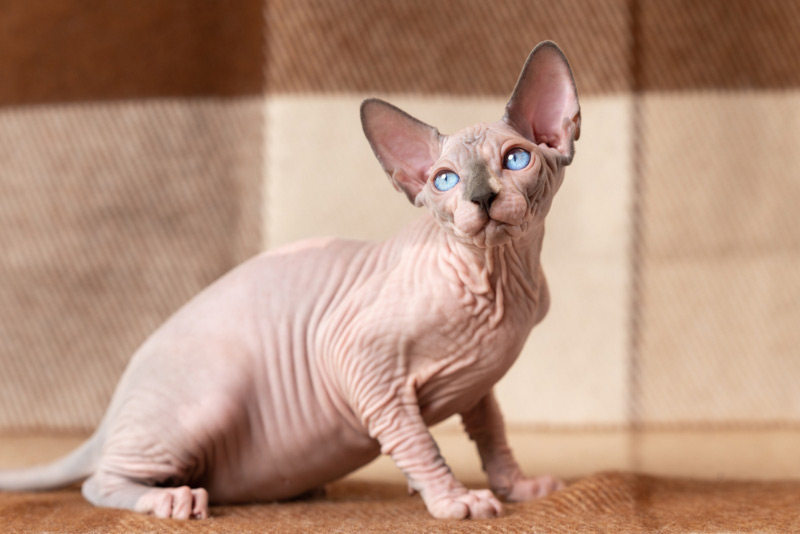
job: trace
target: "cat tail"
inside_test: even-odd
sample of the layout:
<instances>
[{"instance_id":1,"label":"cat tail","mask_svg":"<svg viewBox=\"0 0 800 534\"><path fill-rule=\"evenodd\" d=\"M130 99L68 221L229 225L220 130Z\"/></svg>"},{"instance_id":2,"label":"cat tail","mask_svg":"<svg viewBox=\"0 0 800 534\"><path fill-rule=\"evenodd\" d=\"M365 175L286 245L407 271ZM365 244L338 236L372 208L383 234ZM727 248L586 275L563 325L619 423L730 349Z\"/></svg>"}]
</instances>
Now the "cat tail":
<instances>
[{"instance_id":1,"label":"cat tail","mask_svg":"<svg viewBox=\"0 0 800 534\"><path fill-rule=\"evenodd\" d=\"M33 491L57 489L79 482L87 478L95 471L102 449L103 441L98 430L94 435L76 449L65 456L50 463L34 467L6 470L0 470L0 491Z\"/></svg>"}]
</instances>

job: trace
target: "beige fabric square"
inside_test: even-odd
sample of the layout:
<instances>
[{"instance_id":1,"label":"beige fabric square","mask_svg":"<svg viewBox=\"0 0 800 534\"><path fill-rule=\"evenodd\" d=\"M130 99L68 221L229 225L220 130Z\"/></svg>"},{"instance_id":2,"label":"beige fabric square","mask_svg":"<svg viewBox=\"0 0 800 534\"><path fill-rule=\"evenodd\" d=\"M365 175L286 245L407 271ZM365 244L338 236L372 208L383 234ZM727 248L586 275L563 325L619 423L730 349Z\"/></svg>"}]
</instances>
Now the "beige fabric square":
<instances>
[{"instance_id":1,"label":"beige fabric square","mask_svg":"<svg viewBox=\"0 0 800 534\"><path fill-rule=\"evenodd\" d=\"M800 132L800 92L701 93L644 97L646 148L644 163L641 360L639 366L640 416L645 423L726 422L781 423L800 419L800 399L797 382L800 372L800 235L796 212L800 202L800 151L796 150Z\"/></svg>"},{"instance_id":2,"label":"beige fabric square","mask_svg":"<svg viewBox=\"0 0 800 534\"><path fill-rule=\"evenodd\" d=\"M262 101L259 97L224 100L178 99L71 105L53 105L0 110L0 314L0 429L91 429L98 423L121 373L133 351L163 321L203 287L258 250L261 243L260 216Z\"/></svg>"},{"instance_id":3,"label":"beige fabric square","mask_svg":"<svg viewBox=\"0 0 800 534\"><path fill-rule=\"evenodd\" d=\"M553 206L548 223L543 262L551 287L553 303L549 317L537 328L517 363L497 388L509 424L617 424L626 421L628 393L627 381L628 224L630 184L629 153L630 100L625 96L585 98L582 102L584 126L575 161ZM266 101L268 118L265 234L270 248L307 236L334 235L365 239L387 239L408 221L423 215L390 186L361 131L358 109L362 96L269 96ZM504 98L456 98L393 96L386 99L448 134L468 124L498 120L504 109Z\"/></svg>"},{"instance_id":4,"label":"beige fabric square","mask_svg":"<svg viewBox=\"0 0 800 534\"><path fill-rule=\"evenodd\" d=\"M668 476L698 477L724 479L740 479L783 480L800 478L800 431L793 429L704 429L699 427L695 429L683 428L672 431L666 430L637 431L628 438L634 455L634 460L630 468L638 472Z\"/></svg>"}]
</instances>

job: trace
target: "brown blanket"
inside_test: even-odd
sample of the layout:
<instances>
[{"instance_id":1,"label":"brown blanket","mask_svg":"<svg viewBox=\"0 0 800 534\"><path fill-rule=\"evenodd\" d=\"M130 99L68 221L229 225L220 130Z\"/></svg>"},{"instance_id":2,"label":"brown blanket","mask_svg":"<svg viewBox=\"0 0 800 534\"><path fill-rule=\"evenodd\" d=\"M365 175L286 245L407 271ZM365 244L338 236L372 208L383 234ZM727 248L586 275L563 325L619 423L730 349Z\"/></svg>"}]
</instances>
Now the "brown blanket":
<instances>
[{"instance_id":1,"label":"brown blanket","mask_svg":"<svg viewBox=\"0 0 800 534\"><path fill-rule=\"evenodd\" d=\"M260 505L213 507L210 520L183 522L157 519L125 511L94 508L83 500L78 489L32 494L0 494L0 524L3 532L149 532L257 533L268 532L529 532L533 533L624 532L628 533L733 532L787 533L800 531L800 482L745 482L674 479L613 472L599 474L573 483L566 490L541 501L507 505L504 518L489 520L444 521L430 518L418 496L408 497L403 485L347 481L330 485L327 497L306 501Z\"/></svg>"},{"instance_id":2,"label":"brown blanket","mask_svg":"<svg viewBox=\"0 0 800 534\"><path fill-rule=\"evenodd\" d=\"M522 453L530 471L585 474L599 467L676 473L800 477L797 391L800 302L797 133L800 39L800 3L790 0L567 0L461 0L449 2L362 0L243 0L239 2L22 0L3 3L0 19L0 404L0 434L75 432L82 436L94 429L133 350L182 303L225 271L259 250L303 235L354 234L364 228L387 230L401 216L383 207L397 205L365 143L352 149L369 160L339 159L328 171L297 175L298 152L327 162L361 136L355 111L362 96L390 94L422 111L440 107L468 122L492 99L505 101L521 61L539 39L555 39L571 57L586 116L576 164L557 211L564 219L548 229L553 258L554 309L547 322L553 333L536 339L536 352L518 362L507 390L526 400L505 406L511 422L576 430L574 437L530 437L530 452L547 440L546 458ZM274 505L214 508L212 520L183 524L90 507L76 490L22 495L0 494L0 532L316 532L485 530L508 532L800 532L800 483L707 482L609 474L582 479L548 501L508 506L506 517L491 521L441 522L428 518L419 497L408 498L401 484L337 482L325 500ZM70 448L55 441L0 448L1 467L34 465ZM629 444L625 435L598 433L587 445L579 433L597 426L638 429ZM317 199L312 211L298 211L296 199ZM667 431L658 437L637 432L648 428ZM569 283L558 286L558 272L569 273Z\"/></svg>"}]
</instances>

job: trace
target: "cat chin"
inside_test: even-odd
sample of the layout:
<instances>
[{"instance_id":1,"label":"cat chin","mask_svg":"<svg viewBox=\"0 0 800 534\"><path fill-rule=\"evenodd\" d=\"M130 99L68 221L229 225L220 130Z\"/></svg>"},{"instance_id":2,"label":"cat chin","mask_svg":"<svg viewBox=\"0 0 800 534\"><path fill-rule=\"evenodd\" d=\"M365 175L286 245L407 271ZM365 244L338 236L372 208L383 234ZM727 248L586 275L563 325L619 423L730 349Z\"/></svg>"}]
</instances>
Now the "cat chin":
<instances>
[{"instance_id":1,"label":"cat chin","mask_svg":"<svg viewBox=\"0 0 800 534\"><path fill-rule=\"evenodd\" d=\"M520 225L511 225L493 220L491 220L478 231L470 235L463 237L467 242L479 248L491 248L507 244L517 239L524 234L528 226L528 222L525 222Z\"/></svg>"}]
</instances>

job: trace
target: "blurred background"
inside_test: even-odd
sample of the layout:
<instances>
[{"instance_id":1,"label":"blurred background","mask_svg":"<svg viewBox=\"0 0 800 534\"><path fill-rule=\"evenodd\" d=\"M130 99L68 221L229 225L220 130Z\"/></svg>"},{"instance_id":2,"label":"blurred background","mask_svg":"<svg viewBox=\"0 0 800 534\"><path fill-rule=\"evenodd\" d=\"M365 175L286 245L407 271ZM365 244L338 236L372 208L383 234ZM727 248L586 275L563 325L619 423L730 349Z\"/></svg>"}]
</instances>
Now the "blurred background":
<instances>
[{"instance_id":1,"label":"blurred background","mask_svg":"<svg viewBox=\"0 0 800 534\"><path fill-rule=\"evenodd\" d=\"M800 4L791 0L563 0L397 0L244 0L240 1L160 0L7 0L0 3L0 432L0 464L12 465L69 448L95 427L130 356L146 336L195 293L248 256L312 234L384 240L421 213L390 187L361 132L357 106L366 96L381 96L447 134L471 123L498 120L524 61L535 43L556 40L572 63L583 113L582 134L574 162L549 215L543 260L553 298L551 313L532 335L518 362L497 387L513 446L526 470L575 477L606 469L629 469L669 475L751 478L800 477L800 154ZM461 477L478 479L480 466L471 446L453 419L435 430L445 456ZM400 477L383 461L359 476Z\"/></svg>"}]
</instances>

